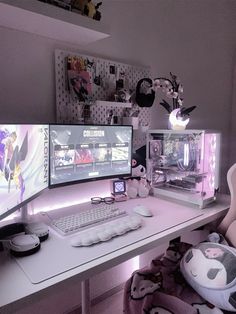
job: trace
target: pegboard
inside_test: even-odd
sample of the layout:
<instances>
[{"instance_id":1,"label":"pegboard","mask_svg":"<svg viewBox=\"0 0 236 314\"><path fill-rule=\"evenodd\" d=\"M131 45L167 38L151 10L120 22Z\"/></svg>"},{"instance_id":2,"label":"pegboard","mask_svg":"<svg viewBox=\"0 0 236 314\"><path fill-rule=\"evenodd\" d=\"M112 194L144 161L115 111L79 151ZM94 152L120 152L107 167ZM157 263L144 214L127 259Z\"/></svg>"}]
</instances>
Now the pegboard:
<instances>
[{"instance_id":1,"label":"pegboard","mask_svg":"<svg viewBox=\"0 0 236 314\"><path fill-rule=\"evenodd\" d=\"M116 80L120 74L124 75L124 87L129 90L135 91L137 83L141 78L150 77L150 68L130 65L109 60L103 59L68 51L60 50L56 49L55 52L55 66L56 88L56 106L57 122L60 123L70 123L68 124L84 123L83 114L85 107L89 108L90 119L86 123L101 124L109 124L108 119L109 113L112 109L114 115L120 119L118 123L122 123L122 118L124 114L125 107L125 103L106 102L115 89ZM92 92L90 98L85 101L80 101L79 98L68 89L67 63L68 57L73 57L82 58L89 61L87 69L90 77ZM150 108L139 108L136 104L132 104L130 110L134 111L138 108L139 112L139 120L141 125L149 125L151 116ZM146 137L145 132L142 132L140 127L140 130L135 130L134 135L134 149L138 148L146 143ZM100 75L101 82L99 86L93 83L98 75ZM105 101L100 105L96 105L96 100L100 100ZM116 70L115 74L110 71L113 66Z\"/></svg>"}]
</instances>

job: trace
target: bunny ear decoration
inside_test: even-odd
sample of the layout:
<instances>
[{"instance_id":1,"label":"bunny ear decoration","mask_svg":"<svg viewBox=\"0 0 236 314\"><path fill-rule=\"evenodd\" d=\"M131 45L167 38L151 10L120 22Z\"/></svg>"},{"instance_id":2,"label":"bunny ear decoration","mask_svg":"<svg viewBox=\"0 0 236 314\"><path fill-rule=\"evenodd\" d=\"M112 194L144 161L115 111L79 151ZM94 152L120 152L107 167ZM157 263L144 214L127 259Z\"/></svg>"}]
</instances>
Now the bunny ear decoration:
<instances>
[{"instance_id":1,"label":"bunny ear decoration","mask_svg":"<svg viewBox=\"0 0 236 314\"><path fill-rule=\"evenodd\" d=\"M188 108L184 108L184 107L180 109L180 112L181 116L185 116L190 114L189 113L193 111L196 107L197 106L192 106Z\"/></svg>"},{"instance_id":2,"label":"bunny ear decoration","mask_svg":"<svg viewBox=\"0 0 236 314\"><path fill-rule=\"evenodd\" d=\"M144 78L140 80L139 80L137 84L136 91L136 103L137 103L139 107L150 107L153 105L155 98L155 93L153 89L152 88L153 84L152 79L148 78Z\"/></svg>"}]
</instances>

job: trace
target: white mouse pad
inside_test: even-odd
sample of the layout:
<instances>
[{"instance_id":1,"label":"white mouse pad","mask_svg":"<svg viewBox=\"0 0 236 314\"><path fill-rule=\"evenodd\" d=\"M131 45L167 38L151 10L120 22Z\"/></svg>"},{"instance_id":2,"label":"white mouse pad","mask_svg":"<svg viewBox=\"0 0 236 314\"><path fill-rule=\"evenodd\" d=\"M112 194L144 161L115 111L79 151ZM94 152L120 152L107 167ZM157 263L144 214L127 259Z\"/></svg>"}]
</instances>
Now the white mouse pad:
<instances>
[{"instance_id":1,"label":"white mouse pad","mask_svg":"<svg viewBox=\"0 0 236 314\"><path fill-rule=\"evenodd\" d=\"M177 204L173 204L173 208L164 201L154 199L153 205L151 209L153 213L153 217L142 217L142 227L137 230L129 232L121 236L118 236L106 242L101 242L88 247L72 247L70 244L71 235L63 238L57 235L54 231L50 230L50 234L49 239L42 243L39 251L33 255L21 258L16 258L16 260L31 282L35 284L43 281L62 273L115 251L128 246L129 245L171 228L199 216L203 215L202 211L198 209L191 209ZM129 204L132 204L132 209L137 201L129 201ZM128 202L119 205L127 207Z\"/></svg>"}]
</instances>

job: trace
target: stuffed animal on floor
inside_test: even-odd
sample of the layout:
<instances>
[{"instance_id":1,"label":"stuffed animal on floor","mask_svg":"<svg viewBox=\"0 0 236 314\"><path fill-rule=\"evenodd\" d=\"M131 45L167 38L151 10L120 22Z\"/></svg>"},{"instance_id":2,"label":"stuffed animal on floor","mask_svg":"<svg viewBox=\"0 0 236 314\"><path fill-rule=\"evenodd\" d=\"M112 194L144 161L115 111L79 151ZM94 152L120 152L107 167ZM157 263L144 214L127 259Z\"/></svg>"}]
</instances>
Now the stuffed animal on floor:
<instances>
[{"instance_id":1,"label":"stuffed animal on floor","mask_svg":"<svg viewBox=\"0 0 236 314\"><path fill-rule=\"evenodd\" d=\"M149 194L150 189L150 185L146 178L146 148L147 147L143 146L135 152L132 156L132 175L127 181L127 194L129 198L143 197L147 197Z\"/></svg>"}]
</instances>

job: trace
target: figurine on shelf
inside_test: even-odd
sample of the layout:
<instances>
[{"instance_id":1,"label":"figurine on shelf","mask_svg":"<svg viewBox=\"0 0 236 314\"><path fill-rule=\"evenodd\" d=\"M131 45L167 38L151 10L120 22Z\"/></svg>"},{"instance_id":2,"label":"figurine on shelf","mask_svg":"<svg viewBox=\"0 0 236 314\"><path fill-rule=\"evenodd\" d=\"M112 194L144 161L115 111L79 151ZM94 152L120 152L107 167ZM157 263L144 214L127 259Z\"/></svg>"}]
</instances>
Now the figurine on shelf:
<instances>
[{"instance_id":1,"label":"figurine on shelf","mask_svg":"<svg viewBox=\"0 0 236 314\"><path fill-rule=\"evenodd\" d=\"M102 2L97 3L96 5L90 0L88 0L88 1L84 8L84 14L91 18L95 19L96 20L100 20L101 18L101 13L102 12L98 11L98 9L102 4Z\"/></svg>"},{"instance_id":2,"label":"figurine on shelf","mask_svg":"<svg viewBox=\"0 0 236 314\"><path fill-rule=\"evenodd\" d=\"M130 94L126 89L122 88L120 89L118 89L115 95L115 100L117 100L119 102L129 102L130 100Z\"/></svg>"},{"instance_id":3,"label":"figurine on shelf","mask_svg":"<svg viewBox=\"0 0 236 314\"><path fill-rule=\"evenodd\" d=\"M83 14L91 18L96 20L100 20L101 18L101 12L97 10L99 9L99 8L102 4L102 2L97 3L96 5L90 0L73 0L72 3L72 9L78 10Z\"/></svg>"}]
</instances>

